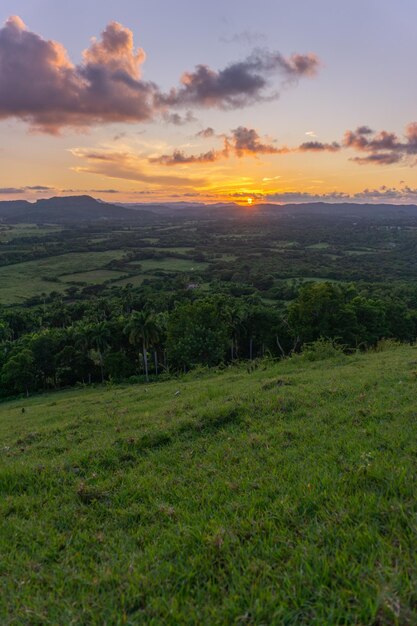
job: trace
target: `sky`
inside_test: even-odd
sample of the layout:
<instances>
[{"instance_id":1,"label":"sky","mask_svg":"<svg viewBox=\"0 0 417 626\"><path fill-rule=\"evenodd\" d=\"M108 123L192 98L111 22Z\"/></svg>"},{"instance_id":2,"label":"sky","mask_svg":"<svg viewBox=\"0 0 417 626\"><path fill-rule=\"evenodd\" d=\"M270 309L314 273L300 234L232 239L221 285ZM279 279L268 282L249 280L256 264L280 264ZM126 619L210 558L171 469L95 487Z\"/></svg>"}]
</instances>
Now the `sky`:
<instances>
[{"instance_id":1,"label":"sky","mask_svg":"<svg viewBox=\"0 0 417 626\"><path fill-rule=\"evenodd\" d=\"M417 4L414 0L219 0L207 2L186 0L72 0L69 4L48 0L1 0L0 13L0 200L35 199L57 195L86 194L111 202L152 202L167 201L256 203L261 202L343 201L417 203L417 83L413 78L417 47L415 32Z\"/></svg>"}]
</instances>

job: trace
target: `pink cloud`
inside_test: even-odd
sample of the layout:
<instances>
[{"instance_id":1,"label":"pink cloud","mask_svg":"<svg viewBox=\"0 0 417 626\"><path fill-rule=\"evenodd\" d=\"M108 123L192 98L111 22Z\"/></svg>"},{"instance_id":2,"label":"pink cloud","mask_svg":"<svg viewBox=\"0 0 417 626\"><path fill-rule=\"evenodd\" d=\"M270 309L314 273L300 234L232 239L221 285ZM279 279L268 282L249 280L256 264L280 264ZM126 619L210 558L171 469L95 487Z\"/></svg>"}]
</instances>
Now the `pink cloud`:
<instances>
[{"instance_id":1,"label":"pink cloud","mask_svg":"<svg viewBox=\"0 0 417 626\"><path fill-rule=\"evenodd\" d=\"M45 39L27 29L20 17L14 16L9 18L0 30L0 119L15 118L27 122L33 130L55 134L65 127L80 129L91 125L118 122L146 122L161 116L167 122L179 125L196 121L190 110L183 115L171 111L180 108L210 108L227 109L243 107L278 95L270 92L270 76L279 74L283 83L293 82L303 77L311 77L317 73L320 63L314 54L294 54L287 58L278 52L256 50L244 60L232 63L219 71L202 64L197 66L194 71L183 73L179 86L164 94L155 83L143 80L141 70L146 57L142 48L135 48L132 31L116 22L111 22L83 53L81 63L76 65L71 62L65 49L60 43Z\"/></svg>"},{"instance_id":2,"label":"pink cloud","mask_svg":"<svg viewBox=\"0 0 417 626\"><path fill-rule=\"evenodd\" d=\"M152 118L155 106L154 99L157 88L151 83L140 80L140 69L145 57L143 50L134 48L132 32L115 22L108 24L100 40L95 40L84 53L82 63L76 66L71 63L63 46L57 42L45 40L27 29L19 17L10 17L0 32L0 118L17 117L29 123L33 129L55 134L64 126L81 127L96 123L127 121L145 121Z\"/></svg>"}]
</instances>

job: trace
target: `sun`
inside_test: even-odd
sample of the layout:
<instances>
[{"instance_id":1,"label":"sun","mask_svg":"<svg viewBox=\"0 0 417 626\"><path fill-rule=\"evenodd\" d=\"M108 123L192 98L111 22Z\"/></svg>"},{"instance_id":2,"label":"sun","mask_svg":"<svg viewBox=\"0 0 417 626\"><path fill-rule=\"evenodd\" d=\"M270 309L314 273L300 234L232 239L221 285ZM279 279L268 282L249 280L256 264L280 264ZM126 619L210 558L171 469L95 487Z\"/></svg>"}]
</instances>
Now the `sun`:
<instances>
[{"instance_id":1,"label":"sun","mask_svg":"<svg viewBox=\"0 0 417 626\"><path fill-rule=\"evenodd\" d=\"M248 205L252 205L253 203L253 198L249 197L247 199L247 203Z\"/></svg>"}]
</instances>

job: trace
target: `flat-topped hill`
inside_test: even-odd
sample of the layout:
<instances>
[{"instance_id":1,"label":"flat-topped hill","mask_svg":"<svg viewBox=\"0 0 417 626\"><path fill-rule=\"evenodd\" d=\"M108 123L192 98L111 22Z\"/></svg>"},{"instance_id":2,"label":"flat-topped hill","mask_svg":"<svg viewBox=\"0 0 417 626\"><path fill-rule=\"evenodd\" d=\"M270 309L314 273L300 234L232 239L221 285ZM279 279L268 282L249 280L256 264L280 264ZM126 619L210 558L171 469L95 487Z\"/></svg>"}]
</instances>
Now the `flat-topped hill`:
<instances>
[{"instance_id":1,"label":"flat-topped hill","mask_svg":"<svg viewBox=\"0 0 417 626\"><path fill-rule=\"evenodd\" d=\"M40 199L33 203L22 200L14 201L0 201L0 222L11 223L26 223L41 224L45 223L58 224L66 224L105 220L124 220L135 222L153 220L154 217L150 211L144 210L134 210L99 201L87 195L77 196L55 197L47 199Z\"/></svg>"}]
</instances>

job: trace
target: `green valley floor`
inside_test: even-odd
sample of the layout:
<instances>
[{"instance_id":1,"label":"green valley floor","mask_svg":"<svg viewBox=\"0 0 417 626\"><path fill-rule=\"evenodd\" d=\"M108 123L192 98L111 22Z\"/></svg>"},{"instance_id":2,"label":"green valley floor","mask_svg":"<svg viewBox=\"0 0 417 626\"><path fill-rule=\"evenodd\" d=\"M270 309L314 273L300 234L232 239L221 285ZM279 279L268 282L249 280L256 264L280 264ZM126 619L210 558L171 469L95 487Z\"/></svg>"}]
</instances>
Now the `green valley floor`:
<instances>
[{"instance_id":1,"label":"green valley floor","mask_svg":"<svg viewBox=\"0 0 417 626\"><path fill-rule=\"evenodd\" d=\"M385 351L313 361L298 357L278 363L262 362L252 369L242 365L219 371L199 371L170 382L146 385L95 387L0 403L0 622L2 626L139 625L367 625L417 625L417 348L395 346Z\"/></svg>"}]
</instances>

